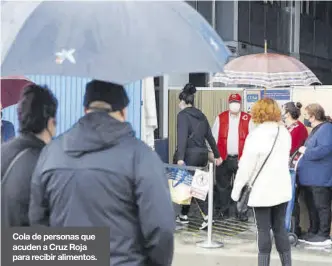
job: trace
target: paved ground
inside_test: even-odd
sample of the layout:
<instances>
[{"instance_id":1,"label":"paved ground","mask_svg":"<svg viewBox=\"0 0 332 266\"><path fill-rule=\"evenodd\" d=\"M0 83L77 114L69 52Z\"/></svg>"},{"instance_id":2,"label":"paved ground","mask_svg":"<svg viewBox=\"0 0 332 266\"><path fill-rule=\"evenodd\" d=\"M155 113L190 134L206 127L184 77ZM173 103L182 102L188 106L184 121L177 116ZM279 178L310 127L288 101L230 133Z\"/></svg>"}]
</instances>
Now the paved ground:
<instances>
[{"instance_id":1,"label":"paved ground","mask_svg":"<svg viewBox=\"0 0 332 266\"><path fill-rule=\"evenodd\" d=\"M183 266L187 265L194 266L210 266L214 265L237 266L257 266L257 256L256 233L253 222L244 223L240 223L232 219L224 221L217 221L214 230L213 236L215 241L221 241L225 244L223 248L215 249L207 249L196 247L196 242L206 239L206 232L201 232L197 230L201 220L195 218L191 218L191 222L189 226L185 227L179 227L176 234L176 241L174 262L173 266ZM293 248L293 266L323 266L332 265L332 247L327 247L324 249L315 250L308 246L300 244ZM271 266L275 266L280 265L278 254L274 252L271 259Z\"/></svg>"}]
</instances>

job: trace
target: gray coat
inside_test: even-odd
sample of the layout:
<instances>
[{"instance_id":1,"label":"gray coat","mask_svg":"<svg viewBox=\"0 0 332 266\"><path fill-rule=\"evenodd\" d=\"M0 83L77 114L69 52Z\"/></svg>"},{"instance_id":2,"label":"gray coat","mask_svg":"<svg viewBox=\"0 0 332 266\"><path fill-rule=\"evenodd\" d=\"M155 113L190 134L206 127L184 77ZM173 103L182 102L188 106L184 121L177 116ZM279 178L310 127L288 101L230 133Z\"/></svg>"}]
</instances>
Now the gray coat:
<instances>
[{"instance_id":1,"label":"gray coat","mask_svg":"<svg viewBox=\"0 0 332 266\"><path fill-rule=\"evenodd\" d=\"M30 190L31 178L40 153L45 144L45 143L32 134L23 134L1 145L1 227L14 227L29 226L28 210L30 198ZM8 175L5 178L4 176L8 169ZM9 167L14 160L15 160L10 170Z\"/></svg>"},{"instance_id":2,"label":"gray coat","mask_svg":"<svg viewBox=\"0 0 332 266\"><path fill-rule=\"evenodd\" d=\"M29 218L32 225L45 225L55 227L88 226L110 227L110 265L123 266L171 265L173 256L173 235L175 228L174 213L163 165L157 154L142 142L136 138L130 124L117 121L104 112L94 112L84 116L67 132L52 142L49 146L45 148L38 162L32 181Z\"/></svg>"}]
</instances>

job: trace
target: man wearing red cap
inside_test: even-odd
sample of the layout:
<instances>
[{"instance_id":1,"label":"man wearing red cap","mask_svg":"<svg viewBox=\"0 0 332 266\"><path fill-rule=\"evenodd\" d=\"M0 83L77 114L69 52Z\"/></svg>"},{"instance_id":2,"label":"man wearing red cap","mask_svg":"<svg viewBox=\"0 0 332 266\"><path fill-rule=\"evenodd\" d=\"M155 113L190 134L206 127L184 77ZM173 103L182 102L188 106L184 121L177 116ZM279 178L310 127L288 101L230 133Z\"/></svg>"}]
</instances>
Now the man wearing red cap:
<instances>
[{"instance_id":1,"label":"man wearing red cap","mask_svg":"<svg viewBox=\"0 0 332 266\"><path fill-rule=\"evenodd\" d=\"M218 147L219 152L223 161L221 166L217 167L216 172L216 209L223 217L227 217L231 214L230 211L232 205L234 206L231 199L231 194L233 183L238 167L238 161L242 154L246 138L250 130L254 126L251 122L251 116L247 113L241 111L242 97L238 94L231 94L229 97L229 110L226 111L219 114L215 121L212 131ZM245 215L244 217L237 217L241 220L246 220L249 218Z\"/></svg>"}]
</instances>

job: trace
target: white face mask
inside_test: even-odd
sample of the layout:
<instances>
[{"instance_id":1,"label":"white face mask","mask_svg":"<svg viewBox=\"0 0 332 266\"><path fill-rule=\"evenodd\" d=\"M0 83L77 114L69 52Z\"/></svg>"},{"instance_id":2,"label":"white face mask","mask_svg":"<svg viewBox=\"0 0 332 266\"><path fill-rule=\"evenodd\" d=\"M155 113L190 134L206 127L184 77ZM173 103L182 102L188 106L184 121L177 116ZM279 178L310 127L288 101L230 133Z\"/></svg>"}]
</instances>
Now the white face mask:
<instances>
[{"instance_id":1,"label":"white face mask","mask_svg":"<svg viewBox=\"0 0 332 266\"><path fill-rule=\"evenodd\" d=\"M238 113L241 109L241 104L236 102L233 102L229 104L229 110L233 113Z\"/></svg>"}]
</instances>

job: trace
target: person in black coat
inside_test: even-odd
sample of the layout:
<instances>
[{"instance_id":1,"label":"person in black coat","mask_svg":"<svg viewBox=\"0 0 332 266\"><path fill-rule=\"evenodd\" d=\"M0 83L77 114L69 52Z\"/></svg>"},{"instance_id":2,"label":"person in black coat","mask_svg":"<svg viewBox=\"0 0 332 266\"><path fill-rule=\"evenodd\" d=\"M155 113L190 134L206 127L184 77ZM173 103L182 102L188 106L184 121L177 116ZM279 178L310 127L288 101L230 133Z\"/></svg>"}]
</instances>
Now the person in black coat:
<instances>
[{"instance_id":1,"label":"person in black coat","mask_svg":"<svg viewBox=\"0 0 332 266\"><path fill-rule=\"evenodd\" d=\"M206 142L207 141L213 152L217 165L221 165L222 161L215 140L213 137L209 123L205 115L198 109L194 107L194 96L196 92L195 86L189 83L185 85L185 86L179 96L180 101L179 106L181 110L178 114L177 119L177 147L173 162L179 165L185 165L199 167L205 167L208 162L208 153L209 151ZM177 222L184 224L188 224L188 216L190 205L182 205L181 214L177 216ZM202 201L197 200L204 219L200 229L205 229L207 226L207 203Z\"/></svg>"},{"instance_id":2,"label":"person in black coat","mask_svg":"<svg viewBox=\"0 0 332 266\"><path fill-rule=\"evenodd\" d=\"M28 212L30 197L30 188L31 178L40 153L44 146L51 141L56 132L56 124L55 120L57 108L57 100L48 88L35 85L30 85L24 89L21 99L18 106L18 115L20 135L17 137L1 145L1 215L2 227L8 227L29 226Z\"/></svg>"},{"instance_id":3,"label":"person in black coat","mask_svg":"<svg viewBox=\"0 0 332 266\"><path fill-rule=\"evenodd\" d=\"M140 140L136 138L131 126L126 120L127 107L130 102L123 86L108 82L93 80L87 84L84 100L85 115L70 129L45 148L39 160L32 180L31 199L29 218L32 226L44 225L54 227L108 227L110 231L110 265L125 266L147 266L151 265L168 266L172 264L173 252L173 234L175 230L174 212L164 166L156 153Z\"/></svg>"}]
</instances>

